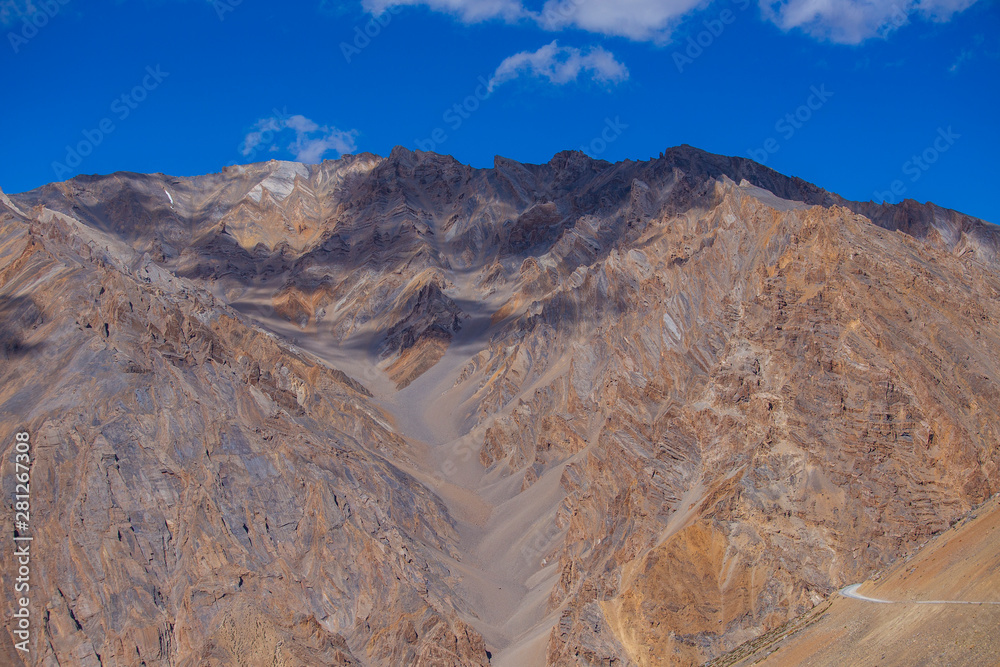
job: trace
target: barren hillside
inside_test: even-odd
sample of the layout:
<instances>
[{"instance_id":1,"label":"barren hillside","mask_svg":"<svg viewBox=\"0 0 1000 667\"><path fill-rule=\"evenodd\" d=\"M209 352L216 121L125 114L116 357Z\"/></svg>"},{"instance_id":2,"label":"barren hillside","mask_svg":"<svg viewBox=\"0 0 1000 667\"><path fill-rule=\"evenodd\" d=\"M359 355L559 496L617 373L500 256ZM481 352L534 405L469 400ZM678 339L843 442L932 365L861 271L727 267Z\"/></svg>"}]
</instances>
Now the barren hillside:
<instances>
[{"instance_id":1,"label":"barren hillside","mask_svg":"<svg viewBox=\"0 0 1000 667\"><path fill-rule=\"evenodd\" d=\"M472 169L446 156L396 149L386 158L364 154L312 166L272 161L194 178L122 173L73 179L0 200L1 434L6 456L18 429L32 433L36 600L45 600L32 664L696 665L793 620L904 556L1000 489L1000 230L994 225L932 205L855 203L747 160L711 155L683 145L647 162L606 163L569 151L540 166L497 158L493 169ZM9 634L0 633L3 660L21 665ZM10 553L4 552L0 578L10 594Z\"/></svg>"}]
</instances>

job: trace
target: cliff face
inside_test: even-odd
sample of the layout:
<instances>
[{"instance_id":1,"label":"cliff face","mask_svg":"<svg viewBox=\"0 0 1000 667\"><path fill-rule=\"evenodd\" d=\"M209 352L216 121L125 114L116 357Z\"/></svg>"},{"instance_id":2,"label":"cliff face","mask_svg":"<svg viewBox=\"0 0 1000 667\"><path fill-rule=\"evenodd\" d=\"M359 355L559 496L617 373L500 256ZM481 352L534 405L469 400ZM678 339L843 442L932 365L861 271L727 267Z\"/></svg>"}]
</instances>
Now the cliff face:
<instances>
[{"instance_id":1,"label":"cliff face","mask_svg":"<svg viewBox=\"0 0 1000 667\"><path fill-rule=\"evenodd\" d=\"M897 558L999 489L1000 278L998 227L933 205L855 203L745 160L679 147L652 161L611 164L564 152L544 166L497 159L493 170L475 170L442 156L395 149L387 159L365 154L315 166L270 162L191 179L129 174L81 178L0 200L1 436L28 427L38 447L32 479L39 615L32 664L230 664L244 660L282 664L697 664L779 625ZM21 658L2 632L0 648L13 665Z\"/></svg>"}]
</instances>

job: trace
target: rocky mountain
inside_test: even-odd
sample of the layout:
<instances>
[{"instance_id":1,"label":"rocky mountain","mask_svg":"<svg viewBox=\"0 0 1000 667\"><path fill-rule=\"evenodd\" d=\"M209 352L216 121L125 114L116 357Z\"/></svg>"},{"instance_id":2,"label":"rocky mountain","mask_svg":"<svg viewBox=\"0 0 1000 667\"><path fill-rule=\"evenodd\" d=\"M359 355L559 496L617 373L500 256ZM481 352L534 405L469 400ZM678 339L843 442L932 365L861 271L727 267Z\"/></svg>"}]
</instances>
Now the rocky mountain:
<instances>
[{"instance_id":1,"label":"rocky mountain","mask_svg":"<svg viewBox=\"0 0 1000 667\"><path fill-rule=\"evenodd\" d=\"M886 571L880 571L853 592L848 589L792 621L749 642L709 663L707 667L748 667L758 665L809 664L813 665L874 664L904 667L917 664L993 665L1000 650L1000 637L990 630L1000 624L1000 521L1000 496L995 496L906 558L900 560Z\"/></svg>"},{"instance_id":2,"label":"rocky mountain","mask_svg":"<svg viewBox=\"0 0 1000 667\"><path fill-rule=\"evenodd\" d=\"M496 157L493 169L473 169L445 156L396 148L387 158L364 154L311 165L271 161L193 178L123 173L83 177L0 199L1 433L8 460L15 430L29 430L36 450L32 476L35 630L30 657L15 650L13 636L0 632L0 652L9 664L692 665L716 657L805 613L840 589L890 565L1000 489L1000 227L930 204L877 205L850 201L747 160L716 156L682 145L648 161L611 164L568 151L539 166ZM0 579L13 607L12 555L3 552Z\"/></svg>"}]
</instances>

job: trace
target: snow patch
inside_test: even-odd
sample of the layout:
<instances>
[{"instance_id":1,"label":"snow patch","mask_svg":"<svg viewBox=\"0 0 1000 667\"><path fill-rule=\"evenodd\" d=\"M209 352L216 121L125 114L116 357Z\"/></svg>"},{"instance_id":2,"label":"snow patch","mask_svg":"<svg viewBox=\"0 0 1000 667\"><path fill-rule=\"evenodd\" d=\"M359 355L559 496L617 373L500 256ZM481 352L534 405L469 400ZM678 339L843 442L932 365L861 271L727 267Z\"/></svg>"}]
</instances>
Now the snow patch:
<instances>
[{"instance_id":1,"label":"snow patch","mask_svg":"<svg viewBox=\"0 0 1000 667\"><path fill-rule=\"evenodd\" d=\"M169 200L171 205L175 204L174 203L174 201L170 193L164 187L164 191L167 196Z\"/></svg>"}]
</instances>

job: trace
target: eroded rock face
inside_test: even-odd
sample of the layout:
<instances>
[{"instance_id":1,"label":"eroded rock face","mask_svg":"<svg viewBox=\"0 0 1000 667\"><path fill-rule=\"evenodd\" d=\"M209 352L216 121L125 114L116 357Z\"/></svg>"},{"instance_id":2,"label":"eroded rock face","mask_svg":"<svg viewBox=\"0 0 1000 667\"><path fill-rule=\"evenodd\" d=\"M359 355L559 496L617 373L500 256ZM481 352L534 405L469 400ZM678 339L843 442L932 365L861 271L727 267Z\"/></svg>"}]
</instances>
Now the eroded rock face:
<instances>
[{"instance_id":1,"label":"eroded rock face","mask_svg":"<svg viewBox=\"0 0 1000 667\"><path fill-rule=\"evenodd\" d=\"M482 638L455 614L440 556L455 553L453 522L440 499L397 468L402 443L358 382L288 347L186 280L154 275L125 247L100 248L82 241L65 222L44 213L31 222L6 215L0 236L7 262L0 277L4 292L32 294L26 303L10 297L3 307L19 340L5 359L0 404L6 423L30 430L37 455L32 473L36 554L32 584L37 638L30 663L109 664L487 664ZM18 664L22 656L6 641L4 664Z\"/></svg>"},{"instance_id":2,"label":"eroded rock face","mask_svg":"<svg viewBox=\"0 0 1000 667\"><path fill-rule=\"evenodd\" d=\"M993 225L931 205L854 203L751 162L678 147L651 161L610 164L567 151L543 166L497 159L493 170L474 170L446 157L397 149L386 159L364 154L314 166L272 162L192 179L127 174L80 178L0 201L0 288L4 361L0 412L8 429L31 427L37 453L39 579L38 663L232 664L242 657L279 664L698 664L782 623L898 558L998 489L1000 232Z\"/></svg>"}]
</instances>

